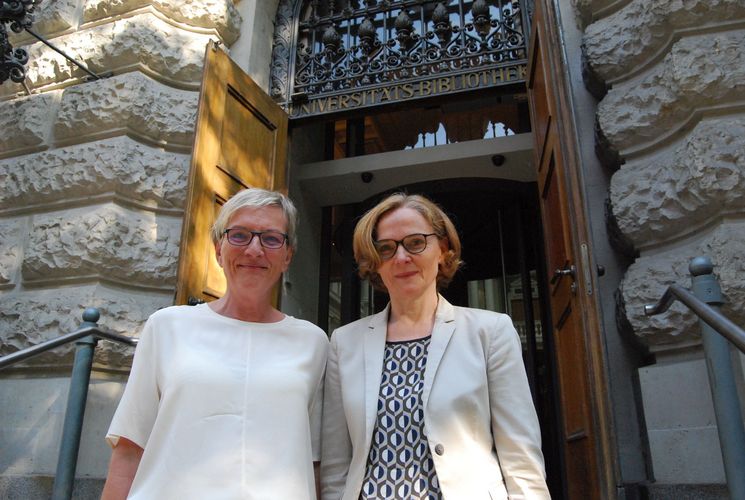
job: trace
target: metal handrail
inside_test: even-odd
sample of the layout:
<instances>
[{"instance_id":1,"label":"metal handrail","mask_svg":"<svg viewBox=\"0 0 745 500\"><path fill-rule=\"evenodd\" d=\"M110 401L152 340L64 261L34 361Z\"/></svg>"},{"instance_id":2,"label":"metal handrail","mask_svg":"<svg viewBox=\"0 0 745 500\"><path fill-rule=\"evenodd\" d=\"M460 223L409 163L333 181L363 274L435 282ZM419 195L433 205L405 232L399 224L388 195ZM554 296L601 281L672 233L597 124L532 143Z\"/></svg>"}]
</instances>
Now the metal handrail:
<instances>
[{"instance_id":1,"label":"metal handrail","mask_svg":"<svg viewBox=\"0 0 745 500\"><path fill-rule=\"evenodd\" d=\"M696 297L687 289L679 285L670 285L656 304L652 305L646 305L644 309L647 316L651 316L665 312L672 304L677 299L685 305L702 320L737 347L741 352L745 353L745 331L721 313L708 304L700 300Z\"/></svg>"},{"instance_id":2,"label":"metal handrail","mask_svg":"<svg viewBox=\"0 0 745 500\"><path fill-rule=\"evenodd\" d=\"M745 499L745 477L742 473L745 468L745 427L743 423L728 340L745 354L745 331L721 314L717 308L725 303L719 283L713 272L713 263L708 257L702 256L690 260L689 270L692 278L692 292L678 285L670 285L656 305L645 306L645 312L648 316L666 311L674 299L680 300L699 317L704 355L717 425L717 429L727 485L731 498Z\"/></svg>"},{"instance_id":3,"label":"metal handrail","mask_svg":"<svg viewBox=\"0 0 745 500\"><path fill-rule=\"evenodd\" d=\"M77 346L72 371L55 477L51 500L70 500L72 495L83 423L93 359L93 352L97 343L100 338L132 346L136 345L137 340L102 329L96 324L101 315L96 308L87 308L83 313L83 322L79 328L72 332L0 358L0 369L68 343L75 342Z\"/></svg>"},{"instance_id":4,"label":"metal handrail","mask_svg":"<svg viewBox=\"0 0 745 500\"><path fill-rule=\"evenodd\" d=\"M65 344L72 342L90 335L104 339L132 346L136 346L138 339L132 338L105 330L97 326L86 326L72 332L27 348L18 351L0 358L0 370L16 363L35 356Z\"/></svg>"}]
</instances>

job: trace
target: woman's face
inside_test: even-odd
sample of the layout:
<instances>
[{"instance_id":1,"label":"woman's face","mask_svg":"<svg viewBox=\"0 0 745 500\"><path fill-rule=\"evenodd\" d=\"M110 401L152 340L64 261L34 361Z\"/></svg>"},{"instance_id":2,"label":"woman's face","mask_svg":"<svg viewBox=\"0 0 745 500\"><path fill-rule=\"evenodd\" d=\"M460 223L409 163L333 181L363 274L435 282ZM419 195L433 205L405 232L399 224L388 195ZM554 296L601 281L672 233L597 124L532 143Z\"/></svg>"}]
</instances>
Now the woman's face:
<instances>
[{"instance_id":1,"label":"woman's face","mask_svg":"<svg viewBox=\"0 0 745 500\"><path fill-rule=\"evenodd\" d=\"M395 254L389 259L382 261L377 271L386 287L392 300L417 298L428 293L437 293L436 281L440 264L444 258L444 253L447 249L447 244L435 236L430 236L426 238L427 246L421 253L410 253L400 243L396 249ZM430 223L416 210L406 207L402 207L387 213L380 218L376 226L377 241L386 240L392 240L399 241L412 234L429 234L434 232Z\"/></svg>"},{"instance_id":2,"label":"woman's face","mask_svg":"<svg viewBox=\"0 0 745 500\"><path fill-rule=\"evenodd\" d=\"M226 278L228 291L232 293L267 293L279 279L290 263L293 253L287 242L279 248L274 249L262 247L259 236L254 236L247 246L237 246L230 243L225 234L216 245L216 254L218 262L223 269ZM227 230L260 231L276 231L284 234L287 229L287 220L281 207L271 205L263 207L245 207L238 210L230 217L226 226Z\"/></svg>"}]
</instances>

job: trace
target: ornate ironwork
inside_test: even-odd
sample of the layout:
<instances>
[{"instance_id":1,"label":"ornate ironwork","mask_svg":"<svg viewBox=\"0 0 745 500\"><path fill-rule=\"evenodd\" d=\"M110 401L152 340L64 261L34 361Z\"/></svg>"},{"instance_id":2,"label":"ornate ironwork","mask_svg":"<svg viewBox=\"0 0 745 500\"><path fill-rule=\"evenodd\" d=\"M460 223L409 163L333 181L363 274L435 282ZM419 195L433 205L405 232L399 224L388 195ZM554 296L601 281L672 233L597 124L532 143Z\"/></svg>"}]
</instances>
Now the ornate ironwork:
<instances>
[{"instance_id":1,"label":"ornate ironwork","mask_svg":"<svg viewBox=\"0 0 745 500\"><path fill-rule=\"evenodd\" d=\"M527 57L526 43L530 10L529 0L311 0L301 1L283 0L278 7L273 58L272 95L292 110L305 109L305 115L353 106L361 106L410 97L417 93L413 85L420 83L423 94L441 93L436 81L448 92L523 81ZM328 100L312 109L308 102L336 96L338 100ZM362 95L366 90L378 89L382 94ZM487 75L483 71L500 69Z\"/></svg>"},{"instance_id":2,"label":"ornate ironwork","mask_svg":"<svg viewBox=\"0 0 745 500\"><path fill-rule=\"evenodd\" d=\"M30 27L33 21L34 0L0 0L0 84L9 79L14 82L19 83L23 82L25 78L25 65L28 61L28 54L26 50L21 48L14 49L10 43L8 31L6 25L14 32L18 33Z\"/></svg>"}]
</instances>

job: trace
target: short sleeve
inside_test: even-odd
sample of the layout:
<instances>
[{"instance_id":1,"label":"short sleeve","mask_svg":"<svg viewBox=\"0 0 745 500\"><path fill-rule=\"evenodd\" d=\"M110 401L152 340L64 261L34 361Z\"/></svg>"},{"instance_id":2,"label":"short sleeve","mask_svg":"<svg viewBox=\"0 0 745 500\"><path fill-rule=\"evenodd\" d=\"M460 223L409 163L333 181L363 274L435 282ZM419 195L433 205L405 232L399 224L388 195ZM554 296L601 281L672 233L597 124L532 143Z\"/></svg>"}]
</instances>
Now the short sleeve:
<instances>
[{"instance_id":1,"label":"short sleeve","mask_svg":"<svg viewBox=\"0 0 745 500\"><path fill-rule=\"evenodd\" d=\"M124 437L144 449L148 440L156 418L160 399L160 393L158 381L158 359L156 346L154 318L151 316L146 323L141 334L135 353L131 372L121 400L115 413L106 436L106 439L110 446L115 447L120 437Z\"/></svg>"}]
</instances>

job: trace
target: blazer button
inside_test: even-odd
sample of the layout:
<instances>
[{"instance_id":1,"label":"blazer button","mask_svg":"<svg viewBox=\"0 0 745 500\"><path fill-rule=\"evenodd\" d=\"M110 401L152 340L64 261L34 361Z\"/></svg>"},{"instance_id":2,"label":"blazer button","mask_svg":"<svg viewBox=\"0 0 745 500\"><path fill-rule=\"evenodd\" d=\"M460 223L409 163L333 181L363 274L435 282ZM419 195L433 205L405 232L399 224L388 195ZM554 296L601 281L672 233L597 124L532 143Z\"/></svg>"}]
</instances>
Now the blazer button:
<instances>
[{"instance_id":1,"label":"blazer button","mask_svg":"<svg viewBox=\"0 0 745 500\"><path fill-rule=\"evenodd\" d=\"M437 444L434 450L436 454L441 456L442 455L444 454L444 446L441 444Z\"/></svg>"}]
</instances>

